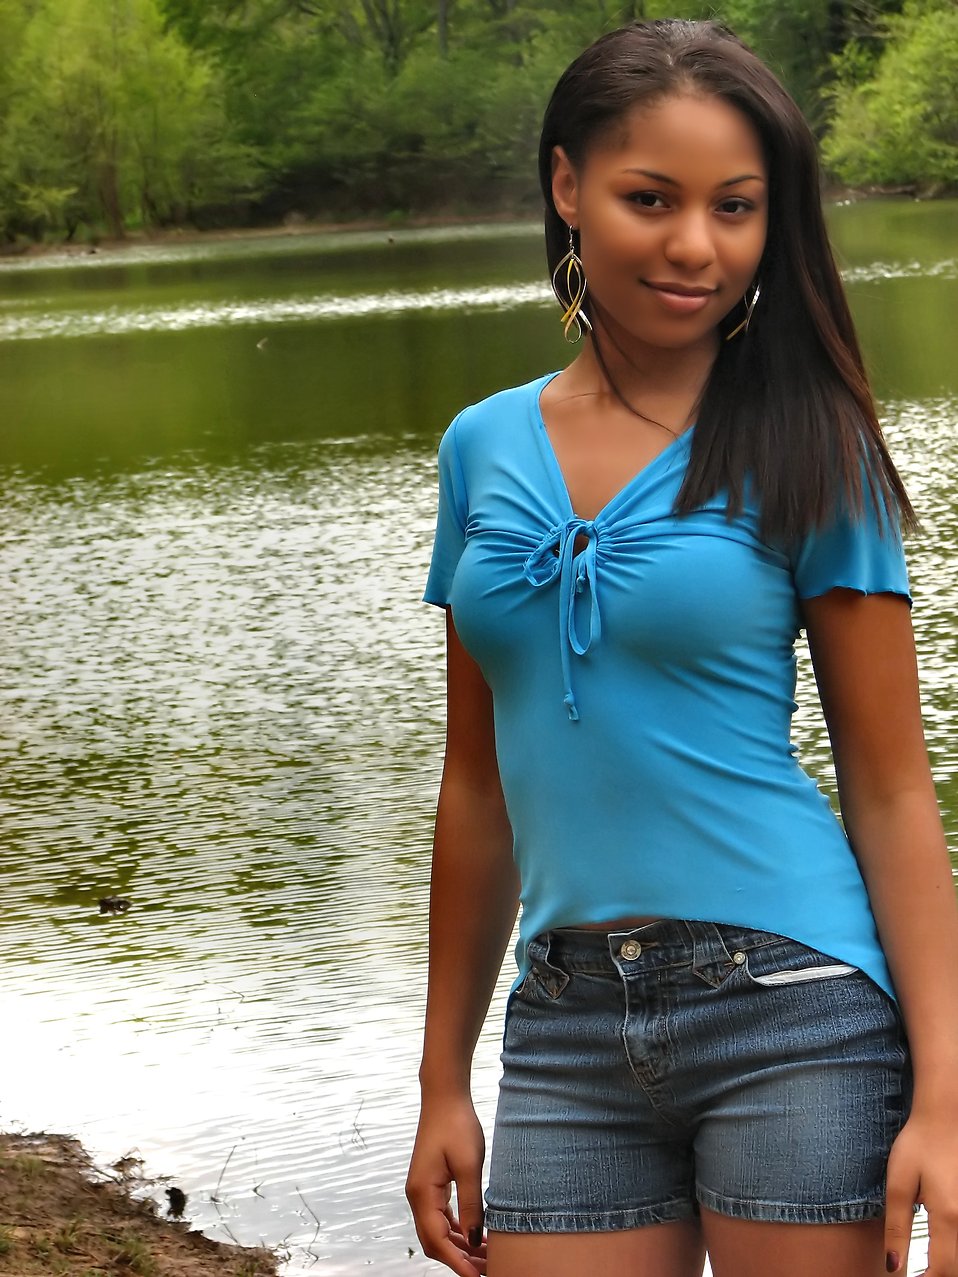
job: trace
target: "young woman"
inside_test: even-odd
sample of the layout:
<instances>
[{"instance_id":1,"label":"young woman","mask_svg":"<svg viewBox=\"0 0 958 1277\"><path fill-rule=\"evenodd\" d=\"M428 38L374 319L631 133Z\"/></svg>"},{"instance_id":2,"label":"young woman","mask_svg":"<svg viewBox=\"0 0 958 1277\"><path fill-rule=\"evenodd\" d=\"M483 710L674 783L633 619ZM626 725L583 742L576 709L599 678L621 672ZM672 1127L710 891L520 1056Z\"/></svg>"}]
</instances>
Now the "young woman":
<instances>
[{"instance_id":1,"label":"young woman","mask_svg":"<svg viewBox=\"0 0 958 1277\"><path fill-rule=\"evenodd\" d=\"M914 1203L929 1209L931 1277L958 1277L958 912L923 740L900 528L915 517L884 445L822 219L814 142L796 107L769 71L720 25L672 21L635 24L600 39L564 72L546 112L540 155L549 261L568 336L584 329L581 352L570 367L466 409L440 445L440 518L426 599L448 609L448 735L435 838L421 1120L406 1188L424 1251L462 1277L580 1277L594 1271L633 1277L699 1277L707 1250L714 1277L871 1277L905 1269ZM519 977L509 999L483 1235L483 1136L469 1096L470 1061L520 901ZM796 760L789 738L798 629L806 630L834 753L844 829Z\"/></svg>"}]
</instances>

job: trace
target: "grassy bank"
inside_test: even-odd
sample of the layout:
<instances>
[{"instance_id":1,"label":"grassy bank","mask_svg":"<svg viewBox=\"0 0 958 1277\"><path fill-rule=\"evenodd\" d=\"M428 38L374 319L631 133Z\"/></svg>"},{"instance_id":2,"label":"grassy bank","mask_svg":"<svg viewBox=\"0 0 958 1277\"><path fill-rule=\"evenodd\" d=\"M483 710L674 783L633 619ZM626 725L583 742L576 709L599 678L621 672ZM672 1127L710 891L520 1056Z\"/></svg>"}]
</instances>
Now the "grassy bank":
<instances>
[{"instance_id":1,"label":"grassy bank","mask_svg":"<svg viewBox=\"0 0 958 1277\"><path fill-rule=\"evenodd\" d=\"M150 1186L139 1176L137 1159L124 1159L105 1173L96 1171L80 1145L69 1137L44 1134L0 1135L0 1277L277 1277L277 1259L267 1251L218 1243L191 1229L187 1222L160 1217L152 1202L135 1199L133 1189Z\"/></svg>"}]
</instances>

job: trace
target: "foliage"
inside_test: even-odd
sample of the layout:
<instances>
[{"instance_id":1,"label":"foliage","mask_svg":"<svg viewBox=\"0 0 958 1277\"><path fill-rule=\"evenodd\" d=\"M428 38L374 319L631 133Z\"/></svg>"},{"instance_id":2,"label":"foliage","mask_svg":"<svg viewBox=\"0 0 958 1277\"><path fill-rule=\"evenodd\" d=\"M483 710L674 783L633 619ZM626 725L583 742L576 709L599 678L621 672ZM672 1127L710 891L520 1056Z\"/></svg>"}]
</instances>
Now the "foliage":
<instances>
[{"instance_id":1,"label":"foliage","mask_svg":"<svg viewBox=\"0 0 958 1277\"><path fill-rule=\"evenodd\" d=\"M826 161L841 179L857 187L872 184L954 185L958 179L958 99L953 88L958 80L958 11L951 3L911 0L901 15L888 20L888 40L872 76L862 79L848 73L847 61L834 93L835 109L834 124L824 150Z\"/></svg>"},{"instance_id":2,"label":"foliage","mask_svg":"<svg viewBox=\"0 0 958 1277\"><path fill-rule=\"evenodd\" d=\"M102 225L118 237L130 222L162 223L197 204L227 198L252 185L256 171L251 151L229 135L220 106L216 67L165 30L153 0L48 0L35 6L5 72L12 91L6 96L0 147L0 188L6 227L27 228L38 236L48 229L65 228L71 235L83 223Z\"/></svg>"},{"instance_id":3,"label":"foliage","mask_svg":"<svg viewBox=\"0 0 958 1277\"><path fill-rule=\"evenodd\" d=\"M322 216L398 211L460 213L535 206L535 144L544 103L558 74L577 51L602 32L635 18L717 16L738 31L782 76L820 133L836 117L825 155L846 182L939 181L954 166L956 13L949 0L900 0L458 0L0 0L0 236L94 233L186 221L277 219L294 212Z\"/></svg>"}]
</instances>

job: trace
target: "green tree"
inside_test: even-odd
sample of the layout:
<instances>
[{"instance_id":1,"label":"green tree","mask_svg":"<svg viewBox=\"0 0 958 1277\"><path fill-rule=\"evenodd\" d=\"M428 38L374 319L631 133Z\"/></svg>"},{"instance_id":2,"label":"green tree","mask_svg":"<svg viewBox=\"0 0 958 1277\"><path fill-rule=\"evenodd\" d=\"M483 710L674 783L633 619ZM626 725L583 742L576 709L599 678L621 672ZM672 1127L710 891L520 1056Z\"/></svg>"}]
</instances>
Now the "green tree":
<instances>
[{"instance_id":1,"label":"green tree","mask_svg":"<svg viewBox=\"0 0 958 1277\"><path fill-rule=\"evenodd\" d=\"M154 223L176 219L197 205L229 197L251 188L257 170L252 153L232 140L220 107L214 66L164 28L155 0L46 0L38 5L22 30L18 48L6 71L13 91L8 98L0 147L0 172L9 202L7 220L26 225L35 232L64 228L71 234L81 222L104 226L118 238L131 221Z\"/></svg>"},{"instance_id":2,"label":"green tree","mask_svg":"<svg viewBox=\"0 0 958 1277\"><path fill-rule=\"evenodd\" d=\"M862 82L847 71L834 90L835 116L823 149L827 165L842 181L854 186L908 184L958 186L958 98L954 92L958 77L958 11L949 0L910 0L902 14L888 20L886 44L873 75Z\"/></svg>"},{"instance_id":3,"label":"green tree","mask_svg":"<svg viewBox=\"0 0 958 1277\"><path fill-rule=\"evenodd\" d=\"M943 180L954 164L954 0L910 0L899 19L902 0L292 0L0 0L0 226L42 231L98 222L117 233L133 222L166 222L215 205L236 220L280 217L294 210L337 217L394 210L453 212L537 208L535 150L543 108L556 76L581 48L604 31L636 18L718 16L772 63L821 133L836 113L826 154L846 181Z\"/></svg>"}]
</instances>

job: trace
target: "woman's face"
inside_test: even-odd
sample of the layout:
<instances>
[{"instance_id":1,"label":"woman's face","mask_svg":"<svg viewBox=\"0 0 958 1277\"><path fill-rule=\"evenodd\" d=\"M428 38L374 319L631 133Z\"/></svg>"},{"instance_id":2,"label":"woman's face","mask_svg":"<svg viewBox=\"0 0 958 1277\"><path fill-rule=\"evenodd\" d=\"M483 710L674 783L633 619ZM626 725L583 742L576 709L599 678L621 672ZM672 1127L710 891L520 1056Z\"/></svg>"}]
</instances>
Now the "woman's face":
<instances>
[{"instance_id":1,"label":"woman's face","mask_svg":"<svg viewBox=\"0 0 958 1277\"><path fill-rule=\"evenodd\" d=\"M718 341L717 326L753 283L765 244L767 224L767 170L759 136L745 114L718 98L682 95L638 108L625 119L621 130L593 145L577 171L559 147L555 151L553 193L559 215L580 231L580 250L595 318L598 303L603 321L618 337L652 347L674 349Z\"/></svg>"}]
</instances>

